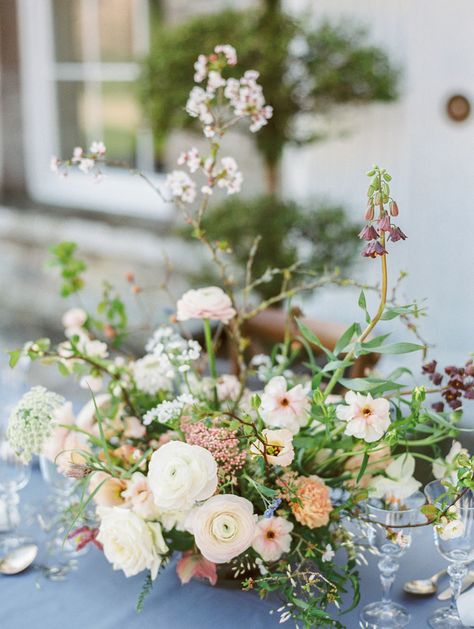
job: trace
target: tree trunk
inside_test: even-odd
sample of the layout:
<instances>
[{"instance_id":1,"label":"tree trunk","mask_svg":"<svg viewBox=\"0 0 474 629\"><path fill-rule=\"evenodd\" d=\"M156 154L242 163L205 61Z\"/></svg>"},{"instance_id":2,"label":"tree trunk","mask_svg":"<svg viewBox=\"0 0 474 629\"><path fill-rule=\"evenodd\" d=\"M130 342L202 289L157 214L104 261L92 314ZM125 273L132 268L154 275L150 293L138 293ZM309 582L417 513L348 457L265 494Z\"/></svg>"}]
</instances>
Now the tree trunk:
<instances>
[{"instance_id":1,"label":"tree trunk","mask_svg":"<svg viewBox=\"0 0 474 629\"><path fill-rule=\"evenodd\" d=\"M267 193L271 196L277 197L279 193L279 186L280 182L279 171L279 163L271 163L267 162L265 165L265 171L266 181Z\"/></svg>"}]
</instances>

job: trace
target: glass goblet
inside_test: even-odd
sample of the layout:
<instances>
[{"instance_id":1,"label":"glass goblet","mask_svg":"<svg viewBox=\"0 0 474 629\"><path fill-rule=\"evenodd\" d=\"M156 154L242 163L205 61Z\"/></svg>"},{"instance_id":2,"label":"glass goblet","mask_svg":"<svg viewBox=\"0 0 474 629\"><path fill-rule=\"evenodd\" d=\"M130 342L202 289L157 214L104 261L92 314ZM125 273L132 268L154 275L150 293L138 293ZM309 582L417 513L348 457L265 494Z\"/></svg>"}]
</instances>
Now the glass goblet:
<instances>
[{"instance_id":1,"label":"glass goblet","mask_svg":"<svg viewBox=\"0 0 474 629\"><path fill-rule=\"evenodd\" d=\"M17 531L20 520L19 507L19 497L18 492L24 488L29 482L31 474L31 469L29 464L25 464L14 452L7 440L4 433L0 437L0 492L4 501L5 515L4 513L3 533L0 537L0 544L2 553L7 552L22 544L25 540L25 536L21 535Z\"/></svg>"},{"instance_id":2,"label":"glass goblet","mask_svg":"<svg viewBox=\"0 0 474 629\"><path fill-rule=\"evenodd\" d=\"M49 567L47 575L51 579L62 580L70 570L76 567L75 559L87 551L87 546L77 552L74 541L67 537L68 527L68 511L74 506L76 485L74 480L63 475L59 472L56 464L45 457L40 455L40 468L43 479L52 489L52 500L42 511L38 518L39 523L44 532L53 534L47 545L49 555L53 557L54 565Z\"/></svg>"},{"instance_id":3,"label":"glass goblet","mask_svg":"<svg viewBox=\"0 0 474 629\"><path fill-rule=\"evenodd\" d=\"M411 541L411 536L404 535L403 527L424 522L426 519L420 511L421 506L425 503L425 498L422 492L415 492L401 504L394 505L386 509L382 501L370 498L365 504L366 516L368 520L366 531L372 551L379 556L378 566L383 595L380 601L373 602L365 606L361 612L360 618L367 626L387 629L403 627L407 626L410 621L410 615L404 607L393 602L391 598L391 589L396 577L399 567L399 562L409 546ZM387 538L387 530L386 529L394 526L393 531L402 537L398 543Z\"/></svg>"},{"instance_id":4,"label":"glass goblet","mask_svg":"<svg viewBox=\"0 0 474 629\"><path fill-rule=\"evenodd\" d=\"M439 608L428 620L428 624L434 629L456 629L464 626L460 619L457 608L457 599L461 591L463 580L468 571L467 564L474 559L474 493L469 489L461 496L451 508L457 517L454 531L449 532L449 527L434 527L434 538L437 549L444 559L449 562L448 571L452 593L451 606ZM429 483L424 489L429 502L443 509L450 505L450 501L446 496L447 490L440 480L436 480Z\"/></svg>"}]
</instances>

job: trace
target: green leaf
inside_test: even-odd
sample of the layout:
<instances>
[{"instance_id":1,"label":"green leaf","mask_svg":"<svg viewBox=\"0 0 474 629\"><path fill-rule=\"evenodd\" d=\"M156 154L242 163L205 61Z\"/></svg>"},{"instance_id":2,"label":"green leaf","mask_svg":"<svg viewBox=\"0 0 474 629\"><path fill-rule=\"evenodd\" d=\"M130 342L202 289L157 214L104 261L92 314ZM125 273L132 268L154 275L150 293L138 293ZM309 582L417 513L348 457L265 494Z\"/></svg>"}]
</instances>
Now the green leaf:
<instances>
[{"instance_id":1,"label":"green leaf","mask_svg":"<svg viewBox=\"0 0 474 629\"><path fill-rule=\"evenodd\" d=\"M343 378L339 381L345 388L359 392L382 393L385 391L392 391L400 388L404 386L394 381L375 378L363 378L345 379Z\"/></svg>"},{"instance_id":2,"label":"green leaf","mask_svg":"<svg viewBox=\"0 0 474 629\"><path fill-rule=\"evenodd\" d=\"M424 350L425 346L413 343L401 342L379 347L376 349L376 353L385 354L403 354L418 351Z\"/></svg>"},{"instance_id":3,"label":"green leaf","mask_svg":"<svg viewBox=\"0 0 474 629\"><path fill-rule=\"evenodd\" d=\"M346 369L344 368L351 366L353 363L353 361L339 360L335 360L337 361L330 361L323 367L322 371L325 373L333 371L340 368Z\"/></svg>"},{"instance_id":4,"label":"green leaf","mask_svg":"<svg viewBox=\"0 0 474 629\"><path fill-rule=\"evenodd\" d=\"M366 470L369 459L369 455L368 451L365 451L364 454L360 469L356 480L356 484L360 483L359 482L362 478Z\"/></svg>"},{"instance_id":5,"label":"green leaf","mask_svg":"<svg viewBox=\"0 0 474 629\"><path fill-rule=\"evenodd\" d=\"M12 350L7 352L9 356L9 364L10 368L14 368L18 363L21 357L23 352L21 348L16 350Z\"/></svg>"},{"instance_id":6,"label":"green leaf","mask_svg":"<svg viewBox=\"0 0 474 629\"><path fill-rule=\"evenodd\" d=\"M382 335L376 337L366 342L361 343L361 348L363 349L367 349L372 350L381 346L384 341L390 336L390 333Z\"/></svg>"},{"instance_id":7,"label":"green leaf","mask_svg":"<svg viewBox=\"0 0 474 629\"><path fill-rule=\"evenodd\" d=\"M383 320L390 320L395 318L403 314L409 314L414 312L416 306L413 304L409 304L409 305L397 307L389 308L386 309L381 318Z\"/></svg>"},{"instance_id":8,"label":"green leaf","mask_svg":"<svg viewBox=\"0 0 474 629\"><path fill-rule=\"evenodd\" d=\"M359 330L359 327L357 323L353 323L348 327L338 340L334 348L334 354L337 356L350 344L355 334L357 334Z\"/></svg>"},{"instance_id":9,"label":"green leaf","mask_svg":"<svg viewBox=\"0 0 474 629\"><path fill-rule=\"evenodd\" d=\"M364 291L362 290L359 296L358 304L360 308L364 311L365 315L365 319L367 323L369 323L371 319L370 315L367 309L366 299Z\"/></svg>"},{"instance_id":10,"label":"green leaf","mask_svg":"<svg viewBox=\"0 0 474 629\"><path fill-rule=\"evenodd\" d=\"M320 348L330 359L335 359L336 357L329 349L325 347L315 333L306 326L300 319L296 319L297 324L303 336L306 340Z\"/></svg>"}]
</instances>

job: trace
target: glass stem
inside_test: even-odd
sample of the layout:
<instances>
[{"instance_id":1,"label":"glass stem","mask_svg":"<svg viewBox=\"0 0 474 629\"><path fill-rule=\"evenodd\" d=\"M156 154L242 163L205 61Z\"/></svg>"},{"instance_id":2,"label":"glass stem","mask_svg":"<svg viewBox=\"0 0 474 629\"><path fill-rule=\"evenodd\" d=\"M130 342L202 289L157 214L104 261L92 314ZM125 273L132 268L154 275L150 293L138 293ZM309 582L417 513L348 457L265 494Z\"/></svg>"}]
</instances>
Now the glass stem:
<instances>
[{"instance_id":1,"label":"glass stem","mask_svg":"<svg viewBox=\"0 0 474 629\"><path fill-rule=\"evenodd\" d=\"M19 498L18 494L14 489L10 489L4 494L5 502L6 521L6 525L7 531L13 531L17 527L18 521L18 511L17 506L19 502Z\"/></svg>"},{"instance_id":2,"label":"glass stem","mask_svg":"<svg viewBox=\"0 0 474 629\"><path fill-rule=\"evenodd\" d=\"M382 601L385 605L391 603L391 589L395 579L395 577L399 567L399 563L392 558L389 554L385 554L383 558L379 561L378 566L380 573L380 578L383 592L382 597Z\"/></svg>"},{"instance_id":3,"label":"glass stem","mask_svg":"<svg viewBox=\"0 0 474 629\"><path fill-rule=\"evenodd\" d=\"M450 584L452 591L452 595L450 607L450 610L457 615L457 605L456 601L460 594L462 588L462 584L465 577L468 571L467 566L463 563L453 563L448 566L448 574L450 578Z\"/></svg>"}]
</instances>

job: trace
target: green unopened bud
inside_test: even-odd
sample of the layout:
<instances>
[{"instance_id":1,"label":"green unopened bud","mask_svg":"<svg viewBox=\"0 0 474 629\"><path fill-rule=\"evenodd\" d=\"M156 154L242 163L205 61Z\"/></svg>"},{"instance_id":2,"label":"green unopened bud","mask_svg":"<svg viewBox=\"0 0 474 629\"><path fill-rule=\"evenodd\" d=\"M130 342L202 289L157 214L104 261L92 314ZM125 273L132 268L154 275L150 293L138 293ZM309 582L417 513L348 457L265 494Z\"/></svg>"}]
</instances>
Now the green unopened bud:
<instances>
[{"instance_id":1,"label":"green unopened bud","mask_svg":"<svg viewBox=\"0 0 474 629\"><path fill-rule=\"evenodd\" d=\"M392 179L391 175L387 172L384 172L383 176L384 180L388 182L392 180Z\"/></svg>"},{"instance_id":2,"label":"green unopened bud","mask_svg":"<svg viewBox=\"0 0 474 629\"><path fill-rule=\"evenodd\" d=\"M421 386L419 387L415 387L412 394L412 400L416 402L422 402L426 399L426 394L425 387Z\"/></svg>"},{"instance_id":3,"label":"green unopened bud","mask_svg":"<svg viewBox=\"0 0 474 629\"><path fill-rule=\"evenodd\" d=\"M381 201L382 197L380 193L381 192L377 192L374 199L376 205L379 205Z\"/></svg>"},{"instance_id":4,"label":"green unopened bud","mask_svg":"<svg viewBox=\"0 0 474 629\"><path fill-rule=\"evenodd\" d=\"M378 176L374 176L371 182L371 186L373 186L376 191L377 189L378 191L380 182L379 183L379 178Z\"/></svg>"},{"instance_id":5,"label":"green unopened bud","mask_svg":"<svg viewBox=\"0 0 474 629\"><path fill-rule=\"evenodd\" d=\"M375 190L375 189L371 184L368 188L367 195L370 198L374 194Z\"/></svg>"},{"instance_id":6,"label":"green unopened bud","mask_svg":"<svg viewBox=\"0 0 474 629\"><path fill-rule=\"evenodd\" d=\"M376 170L372 169L370 170L365 174L369 177L373 177L375 173L375 171Z\"/></svg>"}]
</instances>

